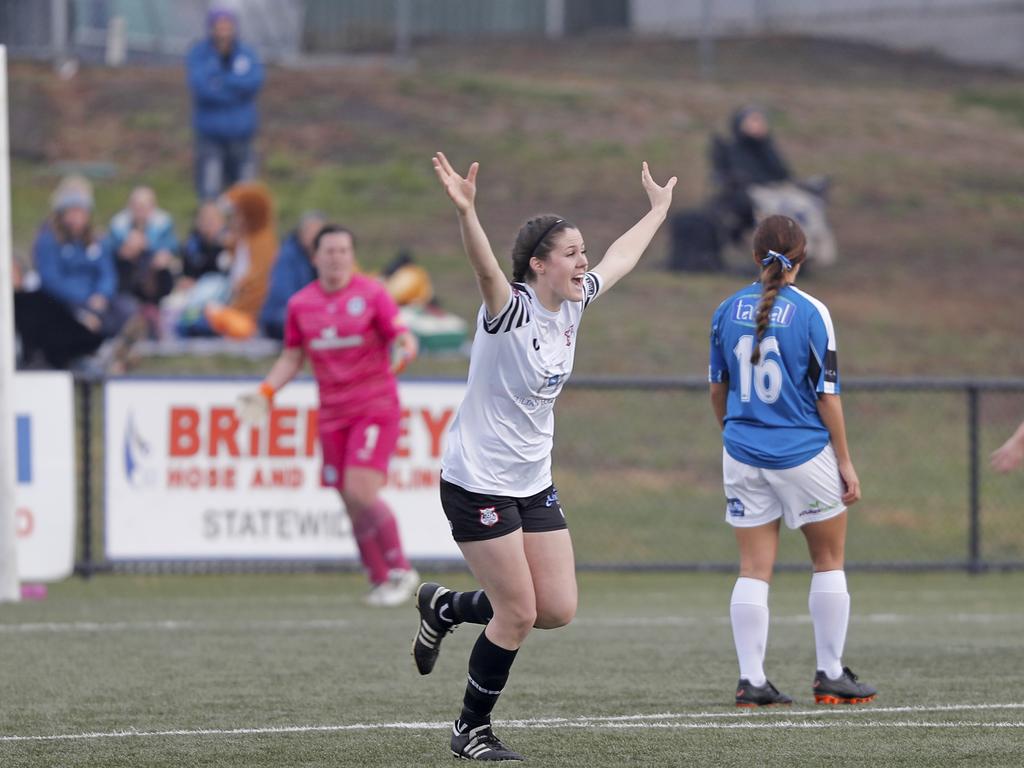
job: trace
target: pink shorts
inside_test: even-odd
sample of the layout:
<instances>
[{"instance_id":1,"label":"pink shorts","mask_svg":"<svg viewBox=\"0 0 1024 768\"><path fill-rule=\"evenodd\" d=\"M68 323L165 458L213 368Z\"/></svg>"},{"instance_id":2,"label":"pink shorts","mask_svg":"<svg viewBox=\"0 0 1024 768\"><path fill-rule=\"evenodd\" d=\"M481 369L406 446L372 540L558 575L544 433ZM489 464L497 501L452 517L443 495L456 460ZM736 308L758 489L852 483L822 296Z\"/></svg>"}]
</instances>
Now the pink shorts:
<instances>
[{"instance_id":1,"label":"pink shorts","mask_svg":"<svg viewBox=\"0 0 1024 768\"><path fill-rule=\"evenodd\" d=\"M343 490L345 472L349 467L369 468L386 475L390 458L398 445L400 413L369 415L340 428L327 429L319 428L322 455L321 485Z\"/></svg>"}]
</instances>

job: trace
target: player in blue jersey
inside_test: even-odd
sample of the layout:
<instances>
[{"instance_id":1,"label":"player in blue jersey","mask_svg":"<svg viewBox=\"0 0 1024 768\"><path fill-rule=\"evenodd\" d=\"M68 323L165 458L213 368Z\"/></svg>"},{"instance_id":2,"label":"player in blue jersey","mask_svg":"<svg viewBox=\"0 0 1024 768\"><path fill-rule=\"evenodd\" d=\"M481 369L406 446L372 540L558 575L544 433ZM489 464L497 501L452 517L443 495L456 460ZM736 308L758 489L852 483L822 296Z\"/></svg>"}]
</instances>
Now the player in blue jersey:
<instances>
[{"instance_id":1,"label":"player in blue jersey","mask_svg":"<svg viewBox=\"0 0 1024 768\"><path fill-rule=\"evenodd\" d=\"M816 703L864 703L875 698L877 690L861 682L841 661L849 616L849 597L843 565L848 506L860 499L860 484L849 453L841 402L834 327L826 306L793 285L805 258L806 239L797 222L778 214L765 219L754 232L753 256L762 269L760 280L728 297L714 313L711 324L709 377L712 408L723 430L723 471L727 522L733 525L740 553L740 574L732 593L730 613L741 674L735 697L737 707L793 703L791 698L779 692L764 674L764 660L769 624L768 591L778 546L780 520L805 534L813 566L809 602L818 661L813 687Z\"/></svg>"}]
</instances>

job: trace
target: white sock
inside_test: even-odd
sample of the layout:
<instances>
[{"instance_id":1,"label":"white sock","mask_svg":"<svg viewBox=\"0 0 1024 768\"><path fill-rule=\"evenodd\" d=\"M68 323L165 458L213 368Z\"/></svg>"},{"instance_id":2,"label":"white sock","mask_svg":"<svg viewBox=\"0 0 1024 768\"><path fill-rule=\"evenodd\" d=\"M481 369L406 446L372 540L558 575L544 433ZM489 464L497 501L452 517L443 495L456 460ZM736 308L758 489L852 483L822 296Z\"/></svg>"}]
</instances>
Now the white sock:
<instances>
[{"instance_id":1,"label":"white sock","mask_svg":"<svg viewBox=\"0 0 1024 768\"><path fill-rule=\"evenodd\" d=\"M739 576L732 592L730 612L734 640L740 668L740 677L746 679L754 686L764 685L766 678L764 671L764 665L769 623L768 595L769 584L765 581Z\"/></svg>"},{"instance_id":2,"label":"white sock","mask_svg":"<svg viewBox=\"0 0 1024 768\"><path fill-rule=\"evenodd\" d=\"M842 570L813 573L811 583L808 604L814 630L817 661L817 668L824 671L829 678L836 679L842 675L842 658L849 619L850 603L845 574Z\"/></svg>"}]
</instances>

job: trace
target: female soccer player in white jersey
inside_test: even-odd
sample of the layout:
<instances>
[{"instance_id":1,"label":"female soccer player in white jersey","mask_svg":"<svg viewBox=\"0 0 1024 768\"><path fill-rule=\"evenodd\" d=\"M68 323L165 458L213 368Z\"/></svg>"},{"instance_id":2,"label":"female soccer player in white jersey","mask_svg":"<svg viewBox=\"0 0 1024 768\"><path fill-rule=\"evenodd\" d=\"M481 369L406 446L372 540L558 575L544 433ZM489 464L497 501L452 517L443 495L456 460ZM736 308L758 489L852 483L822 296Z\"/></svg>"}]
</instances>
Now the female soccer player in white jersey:
<instances>
[{"instance_id":1,"label":"female soccer player in white jersey","mask_svg":"<svg viewBox=\"0 0 1024 768\"><path fill-rule=\"evenodd\" d=\"M860 484L848 451L841 401L834 328L826 305L794 286L805 256L805 235L793 219L775 215L763 220L753 235L753 257L762 268L760 281L733 294L718 307L711 322L709 375L712 408L723 430L723 468L727 520L734 528L740 554L740 574L732 594L730 613L741 674L735 697L737 707L793 703L767 680L763 669L769 622L768 591L778 545L781 518L790 529L800 528L807 542L813 566L809 603L818 658L813 690L817 703L864 703L876 697L876 689L859 681L841 661L849 615L849 600L844 569L846 507L860 499Z\"/></svg>"},{"instance_id":2,"label":"female soccer player in white jersey","mask_svg":"<svg viewBox=\"0 0 1024 768\"><path fill-rule=\"evenodd\" d=\"M479 760L519 760L523 757L504 746L491 731L490 716L520 647L533 627L548 629L567 625L576 613L577 597L572 543L551 473L554 402L571 372L580 322L585 309L633 269L667 214L676 177L659 187L644 162L641 179L652 209L613 244L591 272L581 231L561 217L546 214L529 220L519 231L512 251L513 283L508 283L474 209L478 163L473 163L463 179L441 152L432 159L436 175L457 209L463 242L483 300L473 344L466 394L450 430L442 463L440 498L455 539L483 590L456 594L433 582L421 585L416 596L421 622L413 647L414 660L421 675L432 671L443 636L462 621L486 625L472 650L463 707L450 739L455 756Z\"/></svg>"}]
</instances>

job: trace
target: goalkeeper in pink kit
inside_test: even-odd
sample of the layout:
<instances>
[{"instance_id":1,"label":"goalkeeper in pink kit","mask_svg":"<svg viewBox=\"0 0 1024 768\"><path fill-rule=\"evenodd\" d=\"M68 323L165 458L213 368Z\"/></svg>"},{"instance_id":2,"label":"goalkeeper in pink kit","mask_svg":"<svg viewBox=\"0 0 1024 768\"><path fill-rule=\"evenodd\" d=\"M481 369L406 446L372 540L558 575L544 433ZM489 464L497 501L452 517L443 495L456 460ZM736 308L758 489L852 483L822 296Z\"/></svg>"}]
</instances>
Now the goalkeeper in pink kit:
<instances>
[{"instance_id":1,"label":"goalkeeper in pink kit","mask_svg":"<svg viewBox=\"0 0 1024 768\"><path fill-rule=\"evenodd\" d=\"M347 228L327 224L314 240L313 262L319 277L288 300L283 351L256 392L243 397L240 406L245 421L261 420L271 405L274 393L298 374L308 356L319 389L318 429L323 458L321 483L339 491L350 519L363 564L373 585L365 601L374 606L397 606L412 596L420 579L404 555L394 514L379 495L386 482L388 463L399 437L400 408L397 391L396 372L419 351L415 336L400 323L397 307L380 282L356 273L354 235Z\"/></svg>"}]
</instances>

